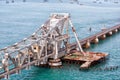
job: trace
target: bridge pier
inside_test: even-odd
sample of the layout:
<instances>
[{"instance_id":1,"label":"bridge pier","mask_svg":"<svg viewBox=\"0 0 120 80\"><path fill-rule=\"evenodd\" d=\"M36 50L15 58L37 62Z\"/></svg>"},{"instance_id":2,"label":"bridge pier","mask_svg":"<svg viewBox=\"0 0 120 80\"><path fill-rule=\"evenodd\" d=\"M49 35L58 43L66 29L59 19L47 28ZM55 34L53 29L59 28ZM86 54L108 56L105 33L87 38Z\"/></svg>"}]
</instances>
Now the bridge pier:
<instances>
[{"instance_id":1,"label":"bridge pier","mask_svg":"<svg viewBox=\"0 0 120 80\"><path fill-rule=\"evenodd\" d=\"M103 35L98 38L102 39L105 39L106 37L105 33L104 35Z\"/></svg>"},{"instance_id":2,"label":"bridge pier","mask_svg":"<svg viewBox=\"0 0 120 80\"><path fill-rule=\"evenodd\" d=\"M113 34L111 30L110 32L107 33L108 36L111 36Z\"/></svg>"},{"instance_id":3,"label":"bridge pier","mask_svg":"<svg viewBox=\"0 0 120 80\"><path fill-rule=\"evenodd\" d=\"M83 46L83 48L89 48L91 44L90 45L89 39Z\"/></svg>"},{"instance_id":4,"label":"bridge pier","mask_svg":"<svg viewBox=\"0 0 120 80\"><path fill-rule=\"evenodd\" d=\"M56 40L55 45L55 55L53 59L49 60L48 65L51 67L61 67L62 66L62 62L61 61L58 57L58 42Z\"/></svg>"},{"instance_id":5,"label":"bridge pier","mask_svg":"<svg viewBox=\"0 0 120 80\"><path fill-rule=\"evenodd\" d=\"M114 33L117 33L118 31L118 29L113 30Z\"/></svg>"},{"instance_id":6,"label":"bridge pier","mask_svg":"<svg viewBox=\"0 0 120 80\"><path fill-rule=\"evenodd\" d=\"M99 41L100 40L96 37L91 43L97 44Z\"/></svg>"},{"instance_id":7,"label":"bridge pier","mask_svg":"<svg viewBox=\"0 0 120 80\"><path fill-rule=\"evenodd\" d=\"M118 32L118 29L115 29L115 32Z\"/></svg>"},{"instance_id":8,"label":"bridge pier","mask_svg":"<svg viewBox=\"0 0 120 80\"><path fill-rule=\"evenodd\" d=\"M48 65L53 68L56 67L61 67L62 65L61 59L52 59L54 60L49 60Z\"/></svg>"}]
</instances>

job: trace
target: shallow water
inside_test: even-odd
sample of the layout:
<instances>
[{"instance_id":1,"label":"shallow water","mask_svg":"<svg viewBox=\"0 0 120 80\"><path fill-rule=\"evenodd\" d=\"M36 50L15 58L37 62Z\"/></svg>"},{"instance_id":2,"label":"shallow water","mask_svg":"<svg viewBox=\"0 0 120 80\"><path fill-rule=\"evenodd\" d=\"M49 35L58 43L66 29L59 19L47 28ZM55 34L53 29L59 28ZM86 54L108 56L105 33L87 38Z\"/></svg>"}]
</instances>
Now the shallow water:
<instances>
[{"instance_id":1,"label":"shallow water","mask_svg":"<svg viewBox=\"0 0 120 80\"><path fill-rule=\"evenodd\" d=\"M48 18L50 14L50 13L59 12L67 12L71 14L71 18L73 23L74 24L80 39L84 38L95 33L100 31L104 26L106 27L110 27L112 26L120 23L120 6L118 5L111 5L114 3L109 3L108 6L97 5L88 4L87 0L83 3L86 5L81 6L76 4L62 3L51 3L29 2L24 3L22 2L18 2L6 4L2 1L1 0L0 7L0 48L3 48L21 40L26 37L30 35L40 27L40 25L44 23ZM80 71L79 69L79 65L74 65L76 64L71 65L67 64L63 64L63 68L59 69L55 69L41 68L32 66L31 70L23 70L21 74L17 75L15 74L11 76L10 80L119 80L120 71L119 67L117 70L109 71L98 71L93 69L98 68L103 68L113 66L119 66L120 60L120 39L120 33L118 33L114 35L106 39L107 40L100 41L100 43L96 45L92 45L90 49L87 50L91 51L95 51L106 52L110 54L109 60L99 65L94 67L87 71ZM92 32L89 32L89 27L92 27Z\"/></svg>"}]
</instances>

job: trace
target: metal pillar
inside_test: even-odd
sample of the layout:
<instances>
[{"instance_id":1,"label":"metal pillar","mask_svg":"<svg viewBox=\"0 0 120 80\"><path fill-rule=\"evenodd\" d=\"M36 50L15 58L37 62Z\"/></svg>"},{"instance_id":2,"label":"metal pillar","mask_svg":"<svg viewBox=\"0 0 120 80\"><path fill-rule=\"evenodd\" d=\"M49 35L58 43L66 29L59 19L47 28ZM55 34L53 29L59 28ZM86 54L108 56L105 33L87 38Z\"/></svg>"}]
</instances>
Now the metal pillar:
<instances>
[{"instance_id":1,"label":"metal pillar","mask_svg":"<svg viewBox=\"0 0 120 80\"><path fill-rule=\"evenodd\" d=\"M74 34L76 40L78 44L78 49L79 47L80 52L83 52L81 53L85 55L80 43L80 41L77 36L76 32L70 19L69 21L70 25L72 29L72 31Z\"/></svg>"}]
</instances>

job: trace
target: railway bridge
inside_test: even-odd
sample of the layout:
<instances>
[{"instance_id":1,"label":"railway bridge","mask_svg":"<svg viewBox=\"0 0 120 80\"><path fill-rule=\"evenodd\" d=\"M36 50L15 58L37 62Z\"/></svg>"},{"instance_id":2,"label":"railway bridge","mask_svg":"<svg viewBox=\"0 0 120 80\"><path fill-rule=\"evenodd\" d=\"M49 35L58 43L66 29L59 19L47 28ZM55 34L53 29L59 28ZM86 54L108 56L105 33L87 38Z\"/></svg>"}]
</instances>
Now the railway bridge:
<instances>
[{"instance_id":1,"label":"railway bridge","mask_svg":"<svg viewBox=\"0 0 120 80\"><path fill-rule=\"evenodd\" d=\"M99 41L99 39L105 39L106 37L107 36L117 32L120 30L120 25L117 25L107 29L105 29L98 33L81 40L79 40L74 27L70 18L70 14L66 13L52 13L49 18L37 31L27 38L26 38L19 42L5 48L1 49L0 50L0 79L3 78L8 79L10 75L11 74L16 73L18 74L22 71L20 70L25 68L29 69L31 65L39 66L42 65L46 65L46 64L51 67L55 67L63 65L60 59L60 58L69 53L72 49L76 49L80 51L81 53L81 54L85 55L83 52L83 47L87 48L90 47L90 43L98 43ZM72 31L76 40L76 42L72 43L70 42L71 36L70 31Z\"/></svg>"}]
</instances>

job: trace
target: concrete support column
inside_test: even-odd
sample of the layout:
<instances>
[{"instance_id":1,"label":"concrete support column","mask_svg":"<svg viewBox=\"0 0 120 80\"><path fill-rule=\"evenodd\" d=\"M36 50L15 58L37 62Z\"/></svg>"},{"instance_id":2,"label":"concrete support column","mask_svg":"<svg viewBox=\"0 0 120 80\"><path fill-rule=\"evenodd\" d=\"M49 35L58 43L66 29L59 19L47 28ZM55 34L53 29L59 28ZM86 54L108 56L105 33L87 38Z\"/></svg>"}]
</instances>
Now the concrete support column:
<instances>
[{"instance_id":1,"label":"concrete support column","mask_svg":"<svg viewBox=\"0 0 120 80\"><path fill-rule=\"evenodd\" d=\"M109 33L108 31L108 36L111 36L112 35L112 31L110 31Z\"/></svg>"},{"instance_id":2,"label":"concrete support column","mask_svg":"<svg viewBox=\"0 0 120 80\"><path fill-rule=\"evenodd\" d=\"M106 38L106 34L105 34L101 36L100 35L100 39L105 39Z\"/></svg>"},{"instance_id":3,"label":"concrete support column","mask_svg":"<svg viewBox=\"0 0 120 80\"><path fill-rule=\"evenodd\" d=\"M117 33L118 31L118 29L115 29L114 32Z\"/></svg>"},{"instance_id":4,"label":"concrete support column","mask_svg":"<svg viewBox=\"0 0 120 80\"><path fill-rule=\"evenodd\" d=\"M100 40L96 37L92 42L92 43L97 44L99 41Z\"/></svg>"},{"instance_id":5,"label":"concrete support column","mask_svg":"<svg viewBox=\"0 0 120 80\"><path fill-rule=\"evenodd\" d=\"M89 48L90 46L90 42L88 41L82 46L85 48Z\"/></svg>"}]
</instances>

